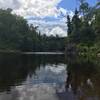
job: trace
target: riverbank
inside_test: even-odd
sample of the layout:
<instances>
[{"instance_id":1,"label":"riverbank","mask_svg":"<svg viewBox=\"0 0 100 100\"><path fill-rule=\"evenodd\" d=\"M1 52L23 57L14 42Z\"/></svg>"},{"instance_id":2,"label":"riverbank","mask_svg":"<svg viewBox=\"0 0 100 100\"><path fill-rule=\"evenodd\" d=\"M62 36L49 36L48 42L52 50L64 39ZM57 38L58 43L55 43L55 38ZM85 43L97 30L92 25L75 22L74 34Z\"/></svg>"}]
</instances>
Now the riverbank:
<instances>
[{"instance_id":1,"label":"riverbank","mask_svg":"<svg viewBox=\"0 0 100 100\"><path fill-rule=\"evenodd\" d=\"M62 52L57 52L59 51L53 52L30 52L24 51L12 50L0 50L0 53L13 53L17 54L15 53L22 54L29 54L27 55L32 54L36 54L43 55L41 54L48 55L53 55L57 54L58 55L62 55L66 53Z\"/></svg>"}]
</instances>

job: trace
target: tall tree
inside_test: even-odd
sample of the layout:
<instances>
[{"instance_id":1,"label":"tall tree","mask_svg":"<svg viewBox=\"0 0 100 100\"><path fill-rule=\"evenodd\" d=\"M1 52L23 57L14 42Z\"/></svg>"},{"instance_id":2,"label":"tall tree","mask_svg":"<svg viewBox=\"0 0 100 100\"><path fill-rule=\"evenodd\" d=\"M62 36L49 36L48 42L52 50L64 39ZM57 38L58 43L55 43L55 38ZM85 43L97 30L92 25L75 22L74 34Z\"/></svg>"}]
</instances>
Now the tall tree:
<instances>
[{"instance_id":1,"label":"tall tree","mask_svg":"<svg viewBox=\"0 0 100 100\"><path fill-rule=\"evenodd\" d=\"M71 20L69 14L67 17L67 27L68 27L67 31L68 37L72 32L72 25Z\"/></svg>"},{"instance_id":2,"label":"tall tree","mask_svg":"<svg viewBox=\"0 0 100 100\"><path fill-rule=\"evenodd\" d=\"M79 41L80 36L79 38L80 34L79 36L80 33L81 23L81 21L79 17L79 12L77 10L76 8L75 13L72 19L72 31L71 35L70 35L72 40L74 43L78 43Z\"/></svg>"}]
</instances>

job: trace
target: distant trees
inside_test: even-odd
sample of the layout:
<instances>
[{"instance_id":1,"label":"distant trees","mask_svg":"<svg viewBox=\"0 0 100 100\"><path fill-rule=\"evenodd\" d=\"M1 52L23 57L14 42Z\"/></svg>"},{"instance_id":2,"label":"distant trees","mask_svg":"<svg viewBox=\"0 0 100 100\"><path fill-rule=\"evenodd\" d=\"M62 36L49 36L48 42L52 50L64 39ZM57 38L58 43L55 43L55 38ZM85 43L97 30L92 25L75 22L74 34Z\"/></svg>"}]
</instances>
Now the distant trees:
<instances>
[{"instance_id":1,"label":"distant trees","mask_svg":"<svg viewBox=\"0 0 100 100\"><path fill-rule=\"evenodd\" d=\"M40 33L38 38L39 40L36 46L36 51L64 51L65 49L65 38L57 36L58 35L54 36L50 35L52 36L40 35Z\"/></svg>"},{"instance_id":2,"label":"distant trees","mask_svg":"<svg viewBox=\"0 0 100 100\"><path fill-rule=\"evenodd\" d=\"M49 37L45 35L41 35L41 33L37 31L38 26L34 27L32 24L30 25L29 26L27 22L23 17L12 14L11 13L12 10L10 9L5 10L1 9L0 10L0 51L6 50L8 51L12 50L16 51L14 50L23 51L64 51L65 44L64 42L64 38L60 38L59 36L53 37L55 36L49 36Z\"/></svg>"}]
</instances>

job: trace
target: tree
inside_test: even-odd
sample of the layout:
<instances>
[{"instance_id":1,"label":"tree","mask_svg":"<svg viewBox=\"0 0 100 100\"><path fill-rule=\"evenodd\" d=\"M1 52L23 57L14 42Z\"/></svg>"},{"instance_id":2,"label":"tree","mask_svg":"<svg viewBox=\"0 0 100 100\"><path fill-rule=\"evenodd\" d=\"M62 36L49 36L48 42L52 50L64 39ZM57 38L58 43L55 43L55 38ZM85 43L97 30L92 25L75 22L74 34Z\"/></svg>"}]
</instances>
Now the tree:
<instances>
[{"instance_id":1,"label":"tree","mask_svg":"<svg viewBox=\"0 0 100 100\"><path fill-rule=\"evenodd\" d=\"M0 9L0 49L11 50L32 50L33 39L34 37L37 33L35 27L34 30L31 30L26 20L22 17L12 14L11 13L11 9L4 10Z\"/></svg>"},{"instance_id":2,"label":"tree","mask_svg":"<svg viewBox=\"0 0 100 100\"><path fill-rule=\"evenodd\" d=\"M99 34L100 32L100 25L99 21L100 23L99 19L100 21L100 16L99 11L100 13L100 8L96 7L98 8L96 10L95 7L90 7L88 3L84 0L79 0L80 2L79 12L76 8L73 18L72 16L72 20L70 20L69 16L67 17L68 23L67 21L68 31L71 34L68 34L68 41L69 39L68 46L69 50L74 47L75 48L79 47L81 44L86 46L87 48L94 45L95 44L96 36L97 38L96 33L98 34L98 38L99 36L98 32ZM94 13L95 11L95 15ZM74 50L75 52L75 49Z\"/></svg>"},{"instance_id":3,"label":"tree","mask_svg":"<svg viewBox=\"0 0 100 100\"><path fill-rule=\"evenodd\" d=\"M67 17L67 24L68 30L67 28L68 37L72 32L72 25L71 20L69 14Z\"/></svg>"},{"instance_id":4,"label":"tree","mask_svg":"<svg viewBox=\"0 0 100 100\"><path fill-rule=\"evenodd\" d=\"M79 11L80 9L80 11L83 15L84 16L88 13L90 8L88 2L87 4L86 0L79 0L80 4Z\"/></svg>"},{"instance_id":5,"label":"tree","mask_svg":"<svg viewBox=\"0 0 100 100\"><path fill-rule=\"evenodd\" d=\"M77 10L76 8L75 13L72 19L72 32L70 36L72 42L74 43L78 43L80 38L80 34L79 36L80 33L81 23L81 21L78 14L80 13L77 11Z\"/></svg>"}]
</instances>

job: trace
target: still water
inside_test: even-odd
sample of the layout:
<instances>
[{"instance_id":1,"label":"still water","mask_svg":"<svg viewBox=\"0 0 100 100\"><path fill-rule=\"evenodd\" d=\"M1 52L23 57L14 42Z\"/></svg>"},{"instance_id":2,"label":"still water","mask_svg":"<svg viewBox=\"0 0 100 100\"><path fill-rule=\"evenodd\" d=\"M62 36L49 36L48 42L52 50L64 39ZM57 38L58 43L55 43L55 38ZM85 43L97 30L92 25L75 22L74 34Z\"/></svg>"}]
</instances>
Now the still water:
<instances>
[{"instance_id":1,"label":"still water","mask_svg":"<svg viewBox=\"0 0 100 100\"><path fill-rule=\"evenodd\" d=\"M23 55L17 54L0 54L0 100L100 100L100 65L98 60L86 58L76 57L67 57L65 60L65 56L62 54L63 55L55 54L51 55L35 54L21 54Z\"/></svg>"}]
</instances>

